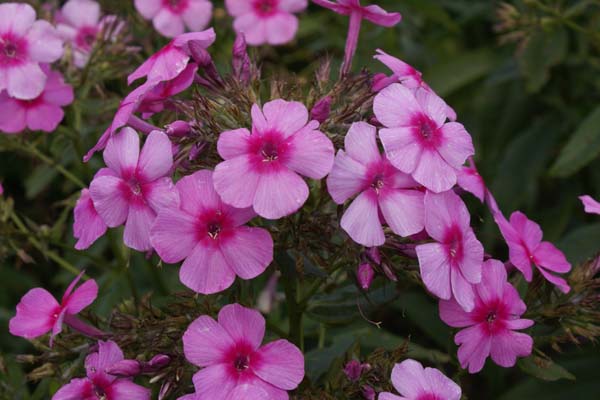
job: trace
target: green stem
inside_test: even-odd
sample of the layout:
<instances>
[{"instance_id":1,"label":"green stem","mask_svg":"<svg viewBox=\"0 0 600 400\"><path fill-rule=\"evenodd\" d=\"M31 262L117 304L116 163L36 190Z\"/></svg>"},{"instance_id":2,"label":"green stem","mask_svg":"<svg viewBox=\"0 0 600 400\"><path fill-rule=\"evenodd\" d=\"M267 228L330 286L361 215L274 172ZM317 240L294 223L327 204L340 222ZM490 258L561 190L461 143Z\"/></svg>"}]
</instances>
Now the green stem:
<instances>
[{"instance_id":1,"label":"green stem","mask_svg":"<svg viewBox=\"0 0 600 400\"><path fill-rule=\"evenodd\" d=\"M289 315L289 339L302 350L304 349L303 324L303 309L298 300L298 278L294 260L285 252L281 252L276 255L276 261L279 266L282 273L282 277Z\"/></svg>"},{"instance_id":2,"label":"green stem","mask_svg":"<svg viewBox=\"0 0 600 400\"><path fill-rule=\"evenodd\" d=\"M31 155L55 169L60 173L66 178L81 188L85 188L86 186L79 178L74 175L61 165L54 161L53 159L39 151L35 145L31 144L25 144L24 149Z\"/></svg>"}]
</instances>

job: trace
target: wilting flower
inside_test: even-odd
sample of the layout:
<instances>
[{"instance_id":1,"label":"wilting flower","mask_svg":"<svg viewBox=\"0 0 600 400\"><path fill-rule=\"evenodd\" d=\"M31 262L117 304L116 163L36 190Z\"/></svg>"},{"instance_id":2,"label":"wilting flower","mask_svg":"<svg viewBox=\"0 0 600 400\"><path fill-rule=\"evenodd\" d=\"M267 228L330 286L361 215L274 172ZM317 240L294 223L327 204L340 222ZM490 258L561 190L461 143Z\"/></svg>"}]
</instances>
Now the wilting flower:
<instances>
[{"instance_id":1,"label":"wilting flower","mask_svg":"<svg viewBox=\"0 0 600 400\"><path fill-rule=\"evenodd\" d=\"M458 358L463 368L468 368L470 373L477 373L483 368L486 358L491 355L492 360L497 364L504 367L511 367L515 365L517 357L524 357L531 354L533 341L529 335L514 331L531 327L534 322L528 319L520 319L521 315L525 313L527 307L519 297L517 290L507 281L507 275L505 267L501 262L492 259L484 263L481 283L475 286L475 307L471 312L467 312L454 300L439 302L440 317L447 324L456 328L464 328L455 337L456 344L460 345L458 352Z\"/></svg>"},{"instance_id":2,"label":"wilting flower","mask_svg":"<svg viewBox=\"0 0 600 400\"><path fill-rule=\"evenodd\" d=\"M585 213L600 214L600 203L588 195L583 195L585 196L580 196L579 198L582 202L584 206Z\"/></svg>"},{"instance_id":3,"label":"wilting flower","mask_svg":"<svg viewBox=\"0 0 600 400\"><path fill-rule=\"evenodd\" d=\"M83 189L74 209L74 222L73 226L74 236L78 241L75 245L76 250L84 250L88 248L100 237L104 235L107 229L107 226L97 212L95 208L88 189Z\"/></svg>"},{"instance_id":4,"label":"wilting flower","mask_svg":"<svg viewBox=\"0 0 600 400\"><path fill-rule=\"evenodd\" d=\"M474 308L475 295L473 285L481 282L481 276L483 257L483 246L477 239L470 225L470 216L467 208L458 195L451 191L439 194L428 192L425 196L425 226L427 233L437 242L418 245L416 250L420 266L421 276L428 290L441 299L448 300L453 296L464 309L470 311Z\"/></svg>"},{"instance_id":5,"label":"wilting flower","mask_svg":"<svg viewBox=\"0 0 600 400\"><path fill-rule=\"evenodd\" d=\"M16 310L16 316L9 321L9 330L11 334L29 339L36 338L51 331L50 343L52 344L53 338L62 331L63 322L70 324L74 316L90 305L96 299L98 292L98 286L94 280L88 280L76 289L75 287L81 278L83 271L70 284L64 294L60 304L49 292L42 288L35 288L26 293L17 305Z\"/></svg>"},{"instance_id":6,"label":"wilting flower","mask_svg":"<svg viewBox=\"0 0 600 400\"><path fill-rule=\"evenodd\" d=\"M308 0L226 0L225 3L229 14L235 18L234 23L234 28L237 33L243 33L248 44L256 46L264 44L279 45L287 43L293 39L298 29L298 18L292 14L297 13L302 11L307 8Z\"/></svg>"},{"instance_id":7,"label":"wilting flower","mask_svg":"<svg viewBox=\"0 0 600 400\"><path fill-rule=\"evenodd\" d=\"M476 168L473 166L466 167L466 166L460 169L457 176L457 182L460 187L465 190L477 197L481 202L484 202L487 190L483 178L479 174Z\"/></svg>"},{"instance_id":8,"label":"wilting flower","mask_svg":"<svg viewBox=\"0 0 600 400\"><path fill-rule=\"evenodd\" d=\"M131 379L125 378L120 378L106 373L106 369L123 360L124 356L122 351L116 343L112 341L98 341L98 352L92 353L86 357L85 363L86 373L87 377L73 379L57 391L51 400L78 400L82 399L89 400L150 400L151 393L150 390L136 384Z\"/></svg>"},{"instance_id":9,"label":"wilting flower","mask_svg":"<svg viewBox=\"0 0 600 400\"><path fill-rule=\"evenodd\" d=\"M533 274L531 266L532 263L536 266L541 274L549 281L558 287L563 293L568 293L570 290L568 283L563 279L551 273L565 273L570 271L571 265L567 260L563 253L550 242L542 241L543 233L539 225L529 219L522 213L518 211L512 214L509 221L499 212L494 215L495 220L509 248L509 255L510 261L517 269L523 273L526 281L531 282Z\"/></svg>"},{"instance_id":10,"label":"wilting flower","mask_svg":"<svg viewBox=\"0 0 600 400\"><path fill-rule=\"evenodd\" d=\"M103 25L100 19L101 15L100 5L96 2L92 0L69 0L63 7L60 12L59 22L57 25L57 30L59 34L66 42L70 43L73 51L73 60L75 65L80 68L84 67L88 60L94 44L96 42L98 34L102 31Z\"/></svg>"},{"instance_id":11,"label":"wilting flower","mask_svg":"<svg viewBox=\"0 0 600 400\"><path fill-rule=\"evenodd\" d=\"M446 123L447 116L446 103L434 93L423 90L414 91L400 84L395 83L382 90L374 99L374 111L377 119L388 128L380 130L380 137L389 160L395 167L408 174L412 175L414 179L428 189L437 193L448 190L456 184L458 172L468 157L475 153L471 138L462 124L454 122Z\"/></svg>"},{"instance_id":12,"label":"wilting flower","mask_svg":"<svg viewBox=\"0 0 600 400\"><path fill-rule=\"evenodd\" d=\"M328 190L335 202L341 204L353 196L358 195L345 212L341 220L341 226L355 242L369 247L384 245L385 238L380 215L395 233L405 237L422 231L424 226L423 192L414 189L419 186L411 177L399 171L390 164L386 157L380 154L376 140L376 128L364 122L357 122L352 125L345 138L345 149L338 152L331 172L327 179Z\"/></svg>"},{"instance_id":13,"label":"wilting flower","mask_svg":"<svg viewBox=\"0 0 600 400\"><path fill-rule=\"evenodd\" d=\"M389 13L377 5L361 6L360 0L337 0L337 2L326 0L313 0L314 3L332 10L337 13L350 17L349 27L346 44L344 63L342 71L343 74L347 73L350 69L353 57L356 51L362 20L365 19L375 24L386 27L392 27L396 25L401 21L402 17L400 13Z\"/></svg>"},{"instance_id":14,"label":"wilting flower","mask_svg":"<svg viewBox=\"0 0 600 400\"><path fill-rule=\"evenodd\" d=\"M145 18L153 21L154 28L164 36L171 38L184 33L186 27L191 31L199 31L205 28L209 23L212 16L212 3L207 0L134 0L135 7L140 14Z\"/></svg>"},{"instance_id":15,"label":"wilting flower","mask_svg":"<svg viewBox=\"0 0 600 400\"><path fill-rule=\"evenodd\" d=\"M203 368L193 376L193 380L198 399L229 399L233 392L240 390L238 386L247 385L246 396L239 399L288 399L286 391L295 389L304 378L304 359L302 353L296 346L285 340L277 340L261 347L265 331L265 320L259 312L232 303L222 308L218 316L218 322L206 315L200 317L193 322L186 331L183 337L184 352L188 361Z\"/></svg>"},{"instance_id":16,"label":"wilting flower","mask_svg":"<svg viewBox=\"0 0 600 400\"><path fill-rule=\"evenodd\" d=\"M193 41L198 45L204 48L208 47L215 41L216 37L214 30L211 28L201 32L195 32L178 35L168 44L152 56L139 67L134 72L128 76L128 84L142 77L147 77L147 82L155 82L172 80L184 71L188 64L191 57L189 43Z\"/></svg>"},{"instance_id":17,"label":"wilting flower","mask_svg":"<svg viewBox=\"0 0 600 400\"><path fill-rule=\"evenodd\" d=\"M36 12L30 5L22 3L6 3L0 5L0 92L6 89L9 96L19 99L28 100L37 98L43 91L47 78L39 63L50 63L59 59L63 53L62 41L53 27L45 20L36 20Z\"/></svg>"},{"instance_id":18,"label":"wilting flower","mask_svg":"<svg viewBox=\"0 0 600 400\"><path fill-rule=\"evenodd\" d=\"M73 88L69 85L65 83L61 74L55 71L50 70L46 65L41 65L42 71L47 74L47 79L43 91L35 98L28 100L23 100L10 97L7 92L0 92L0 131L11 134L15 133L19 133L27 129L34 131L38 130L48 132L53 132L62 120L64 116L64 112L61 107L71 104L74 98Z\"/></svg>"},{"instance_id":19,"label":"wilting flower","mask_svg":"<svg viewBox=\"0 0 600 400\"><path fill-rule=\"evenodd\" d=\"M401 397L388 392L380 393L378 399L381 400L460 400L462 394L461 389L456 383L447 377L440 370L433 368L423 368L422 364L412 359L407 359L393 368L391 379L394 387L402 396Z\"/></svg>"},{"instance_id":20,"label":"wilting flower","mask_svg":"<svg viewBox=\"0 0 600 400\"><path fill-rule=\"evenodd\" d=\"M213 188L213 175L211 171L203 170L181 179L176 185L181 199L180 208L165 208L160 212L152 229L151 240L156 251L165 262L174 263L185 260L180 271L180 278L182 283L197 292L207 294L219 292L231 286L237 275L244 279L251 279L263 273L273 259L273 242L268 230L243 226L256 215L251 208L237 209L223 203Z\"/></svg>"},{"instance_id":21,"label":"wilting flower","mask_svg":"<svg viewBox=\"0 0 600 400\"><path fill-rule=\"evenodd\" d=\"M262 111L258 105L252 107L252 132L244 128L221 133L218 142L218 152L225 161L217 165L213 176L215 188L224 202L238 208L252 207L260 216L270 219L277 219L294 213L305 203L309 194L308 186L299 175L303 175L313 179L321 179L329 173L332 167L334 150L331 141L318 129L319 125L317 121L308 122L308 112L304 104L277 99L265 104Z\"/></svg>"},{"instance_id":22,"label":"wilting flower","mask_svg":"<svg viewBox=\"0 0 600 400\"><path fill-rule=\"evenodd\" d=\"M103 169L101 175L94 178L90 185L90 194L95 208L106 225L112 228L125 224L124 241L127 246L139 251L151 250L150 237L150 229L159 210L165 207L172 207L178 205L178 196L169 174L173 163L171 142L164 133L157 131L150 133L140 154L138 135L133 129L126 127L110 139L103 155L107 168Z\"/></svg>"}]
</instances>

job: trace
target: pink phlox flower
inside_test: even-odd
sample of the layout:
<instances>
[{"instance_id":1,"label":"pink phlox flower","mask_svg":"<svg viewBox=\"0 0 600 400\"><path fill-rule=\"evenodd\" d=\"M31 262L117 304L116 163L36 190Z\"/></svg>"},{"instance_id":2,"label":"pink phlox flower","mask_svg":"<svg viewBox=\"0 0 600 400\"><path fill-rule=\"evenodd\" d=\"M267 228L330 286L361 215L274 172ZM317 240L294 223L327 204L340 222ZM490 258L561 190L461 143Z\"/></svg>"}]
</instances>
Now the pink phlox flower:
<instances>
[{"instance_id":1,"label":"pink phlox flower","mask_svg":"<svg viewBox=\"0 0 600 400\"><path fill-rule=\"evenodd\" d=\"M173 160L171 143L166 134L155 130L148 135L141 153L138 135L133 129L126 127L109 140L103 155L107 168L103 169L101 175L94 178L90 185L90 193L95 209L108 227L114 228L125 223L124 242L128 247L140 251L147 251L152 249L150 241L150 229L156 217L156 213L166 207L176 207L179 201L179 197L170 177Z\"/></svg>"},{"instance_id":2,"label":"pink phlox flower","mask_svg":"<svg viewBox=\"0 0 600 400\"><path fill-rule=\"evenodd\" d=\"M135 0L134 3L137 10L145 19L152 20L154 28L165 37L171 38L184 33L186 27L191 31L200 31L207 27L212 17L212 12L213 6L211 1L207 0Z\"/></svg>"},{"instance_id":3,"label":"pink phlox flower","mask_svg":"<svg viewBox=\"0 0 600 400\"><path fill-rule=\"evenodd\" d=\"M394 366L391 378L393 386L401 395L400 396L387 392L380 393L378 399L381 400L460 400L462 393L461 388L454 382L437 369L428 367L424 369L421 363L411 359L408 359Z\"/></svg>"},{"instance_id":4,"label":"pink phlox flower","mask_svg":"<svg viewBox=\"0 0 600 400\"><path fill-rule=\"evenodd\" d=\"M455 343L460 346L458 352L458 358L463 368L468 368L470 373L478 373L483 367L486 359L489 355L495 363L506 368L515 366L517 357L525 357L530 355L532 351L533 341L529 335L514 331L531 327L535 323L528 319L521 319L521 315L526 312L526 304L521 300L517 291L507 280L507 274L503 262L491 259L484 262L482 279L480 284L475 286L475 308L468 313L454 300L447 301L443 300L439 302L440 317L447 324L456 328L464 328L455 335Z\"/></svg>"},{"instance_id":5,"label":"pink phlox flower","mask_svg":"<svg viewBox=\"0 0 600 400\"><path fill-rule=\"evenodd\" d=\"M327 0L313 0L314 3L331 10L342 15L350 16L354 13L358 13L363 18L375 24L386 27L392 27L396 25L401 21L402 17L400 13L394 12L391 13L386 11L379 6L375 5L362 6L359 0L337 0L336 2Z\"/></svg>"},{"instance_id":6,"label":"pink phlox flower","mask_svg":"<svg viewBox=\"0 0 600 400\"><path fill-rule=\"evenodd\" d=\"M306 201L309 194L308 186L300 175L315 179L322 179L329 173L332 167L334 156L333 144L328 137L318 130L319 126L317 121L308 121L308 112L305 106L298 102L290 102L278 99L265 104L262 110L255 104L252 108L252 132L244 128L221 133L218 140L218 152L225 161L218 164L213 177L215 188L224 202L238 208L253 207L257 214L267 219L276 219L295 213Z\"/></svg>"},{"instance_id":7,"label":"pink phlox flower","mask_svg":"<svg viewBox=\"0 0 600 400\"><path fill-rule=\"evenodd\" d=\"M54 27L45 20L36 20L36 12L30 5L23 3L5 3L0 5L0 93L5 89L10 97L25 100L35 99L43 92L48 77L40 67L39 63L50 63L60 59L63 53L63 44Z\"/></svg>"},{"instance_id":8,"label":"pink phlox flower","mask_svg":"<svg viewBox=\"0 0 600 400\"><path fill-rule=\"evenodd\" d=\"M566 281L552 273L562 274L570 271L571 265L562 252L551 243L546 241L542 241L543 233L539 225L526 217L523 213L516 211L510 217L510 222L499 212L493 216L509 248L509 255L510 261L525 277L526 281L531 282L533 275L531 264L535 265L544 278L555 285L564 293L568 293L571 289Z\"/></svg>"},{"instance_id":9,"label":"pink phlox flower","mask_svg":"<svg viewBox=\"0 0 600 400\"><path fill-rule=\"evenodd\" d=\"M41 69L47 76L43 91L35 98L28 100L23 100L11 97L5 92L0 92L0 131L10 134L19 133L27 129L34 131L38 130L46 132L53 132L61 122L64 116L64 112L61 107L67 106L73 102L74 98L73 88L64 82L63 76L59 72L53 71L46 65L41 65Z\"/></svg>"},{"instance_id":10,"label":"pink phlox flower","mask_svg":"<svg viewBox=\"0 0 600 400\"><path fill-rule=\"evenodd\" d=\"M387 156L391 163L401 171L411 175L418 182L430 190L437 193L449 190L456 184L458 172L469 156L475 154L471 137L461 123L447 122L447 107L445 102L432 92L424 90L412 90L401 84L394 83L381 91L374 99L374 111L377 118L386 128L380 130L379 134Z\"/></svg>"},{"instance_id":11,"label":"pink phlox flower","mask_svg":"<svg viewBox=\"0 0 600 400\"><path fill-rule=\"evenodd\" d=\"M396 169L379 150L376 137L377 131L375 127L364 122L357 122L352 125L345 138L345 149L338 152L331 172L327 179L328 191L336 203L342 204L350 198L358 194L341 218L341 226L355 242L370 247L384 245L385 236L380 217L389 225L393 232L404 237L421 232L424 227L424 217L423 192L415 189L420 186L412 178Z\"/></svg>"},{"instance_id":12,"label":"pink phlox flower","mask_svg":"<svg viewBox=\"0 0 600 400\"><path fill-rule=\"evenodd\" d=\"M91 52L99 34L103 28L100 6L96 1L90 0L69 0L62 8L60 12L60 17L56 28L60 36L67 42L71 44L74 64L79 68L83 68L87 63Z\"/></svg>"},{"instance_id":13,"label":"pink phlox flower","mask_svg":"<svg viewBox=\"0 0 600 400\"><path fill-rule=\"evenodd\" d=\"M88 189L83 189L74 209L74 222L73 227L74 237L78 239L78 240L74 247L78 250L84 250L90 247L97 239L105 234L107 229L107 226L97 212L95 208Z\"/></svg>"},{"instance_id":14,"label":"pink phlox flower","mask_svg":"<svg viewBox=\"0 0 600 400\"><path fill-rule=\"evenodd\" d=\"M130 378L119 378L104 372L110 367L124 359L123 352L115 342L111 341L98 341L98 351L88 355L85 360L86 378L75 378L58 390L51 400L150 400L151 396L150 390L136 384Z\"/></svg>"},{"instance_id":15,"label":"pink phlox flower","mask_svg":"<svg viewBox=\"0 0 600 400\"><path fill-rule=\"evenodd\" d=\"M184 352L188 361L203 368L193 376L197 399L271 399L284 400L288 398L287 391L296 389L304 377L304 356L298 348L286 340L278 340L261 346L265 332L265 320L259 312L234 304L223 307L219 313L217 321L206 315L200 317L193 322L183 335Z\"/></svg>"},{"instance_id":16,"label":"pink phlox flower","mask_svg":"<svg viewBox=\"0 0 600 400\"><path fill-rule=\"evenodd\" d=\"M63 321L77 314L90 305L96 299L98 292L98 286L94 280L89 280L85 282L76 289L75 287L83 275L82 271L70 284L64 294L60 303L46 290L42 288L34 288L27 292L21 299L16 308L16 315L9 321L9 331L13 335L31 339L39 337L51 331L50 343L52 346L53 338L62 331Z\"/></svg>"},{"instance_id":17,"label":"pink phlox flower","mask_svg":"<svg viewBox=\"0 0 600 400\"><path fill-rule=\"evenodd\" d=\"M408 88L416 91L420 89L430 92L435 93L431 87L423 80L422 73L407 63L386 53L382 49L377 49L377 54L373 57L385 65L392 71L392 76L378 79L373 86L374 91L379 92L391 84L397 82L401 83ZM446 104L446 116L451 121L456 121L457 117L456 113L453 108Z\"/></svg>"},{"instance_id":18,"label":"pink phlox flower","mask_svg":"<svg viewBox=\"0 0 600 400\"><path fill-rule=\"evenodd\" d=\"M588 195L584 195L579 197L584 206L584 211L587 213L595 214L599 214L600 216L600 202L597 201L590 196Z\"/></svg>"},{"instance_id":19,"label":"pink phlox flower","mask_svg":"<svg viewBox=\"0 0 600 400\"><path fill-rule=\"evenodd\" d=\"M139 67L133 73L128 76L128 83L129 85L136 80L147 76L147 82L153 82L168 81L174 79L184 71L188 64L191 58L189 42L195 41L200 46L204 48L208 47L215 41L216 37L214 30L211 28L204 31L181 34L176 37L168 44L152 56Z\"/></svg>"},{"instance_id":20,"label":"pink phlox flower","mask_svg":"<svg viewBox=\"0 0 600 400\"><path fill-rule=\"evenodd\" d=\"M234 282L236 275L243 279L251 279L263 273L273 259L273 242L268 230L243 225L256 216L252 208L238 209L224 204L213 188L213 172L202 170L180 180L176 185L181 201L180 208L165 208L160 212L151 232L151 241L158 254L165 262L176 263L185 260L180 270L180 278L182 283L196 292L207 294L216 293L227 289Z\"/></svg>"},{"instance_id":21,"label":"pink phlox flower","mask_svg":"<svg viewBox=\"0 0 600 400\"><path fill-rule=\"evenodd\" d=\"M228 13L234 18L234 29L239 34L244 34L247 43L254 46L266 44L275 45L280 45L291 41L294 37L298 29L298 18L293 14L301 12L307 8L308 0L226 0L225 3Z\"/></svg>"},{"instance_id":22,"label":"pink phlox flower","mask_svg":"<svg viewBox=\"0 0 600 400\"><path fill-rule=\"evenodd\" d=\"M427 233L437 242L418 245L416 251L418 257L422 279L429 291L441 299L447 300L453 297L466 310L472 310L474 306L475 295L473 285L480 282L484 250L470 226L470 216L466 206L457 194L451 191L438 194L428 192L425 196L425 226Z\"/></svg>"}]
</instances>

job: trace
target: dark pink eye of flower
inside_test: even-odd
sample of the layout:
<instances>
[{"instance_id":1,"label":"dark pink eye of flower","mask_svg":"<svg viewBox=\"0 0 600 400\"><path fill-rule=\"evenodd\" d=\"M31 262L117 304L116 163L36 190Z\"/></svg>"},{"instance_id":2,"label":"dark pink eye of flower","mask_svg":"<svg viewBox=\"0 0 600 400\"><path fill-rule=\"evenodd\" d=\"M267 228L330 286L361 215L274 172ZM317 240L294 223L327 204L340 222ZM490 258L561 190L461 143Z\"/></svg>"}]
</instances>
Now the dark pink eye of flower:
<instances>
[{"instance_id":1,"label":"dark pink eye of flower","mask_svg":"<svg viewBox=\"0 0 600 400\"><path fill-rule=\"evenodd\" d=\"M93 390L95 395L98 399L99 400L104 400L108 399L107 395L105 391L102 387L95 385L94 386Z\"/></svg>"},{"instance_id":2,"label":"dark pink eye of flower","mask_svg":"<svg viewBox=\"0 0 600 400\"><path fill-rule=\"evenodd\" d=\"M245 354L240 354L235 358L234 363L234 365L237 371L241 372L246 370L249 368L250 364L250 359L249 355Z\"/></svg>"},{"instance_id":3,"label":"dark pink eye of flower","mask_svg":"<svg viewBox=\"0 0 600 400\"><path fill-rule=\"evenodd\" d=\"M268 141L263 144L261 148L261 154L264 158L264 161L273 161L278 159L278 145L270 141Z\"/></svg>"},{"instance_id":4,"label":"dark pink eye of flower","mask_svg":"<svg viewBox=\"0 0 600 400\"><path fill-rule=\"evenodd\" d=\"M17 65L21 63L26 55L27 49L27 44L25 40L21 38L17 37L10 33L0 36L0 65Z\"/></svg>"},{"instance_id":5,"label":"dark pink eye of flower","mask_svg":"<svg viewBox=\"0 0 600 400\"><path fill-rule=\"evenodd\" d=\"M134 196L138 196L142 194L142 189L140 184L138 180L136 179L131 179L129 182L129 187L131 191L131 192Z\"/></svg>"},{"instance_id":6,"label":"dark pink eye of flower","mask_svg":"<svg viewBox=\"0 0 600 400\"><path fill-rule=\"evenodd\" d=\"M439 139L439 134L438 129L433 120L424 114L421 114L416 117L415 125L418 138L420 142L429 146L437 147Z\"/></svg>"},{"instance_id":7,"label":"dark pink eye of flower","mask_svg":"<svg viewBox=\"0 0 600 400\"><path fill-rule=\"evenodd\" d=\"M275 161L282 162L287 152L288 144L279 132L273 131L260 134L252 135L250 139L250 152L257 155L256 163L258 168L261 168L261 163L263 167Z\"/></svg>"},{"instance_id":8,"label":"dark pink eye of flower","mask_svg":"<svg viewBox=\"0 0 600 400\"><path fill-rule=\"evenodd\" d=\"M457 226L453 226L447 231L445 242L448 250L448 254L451 259L461 259L463 254L463 244L462 246L463 238L462 233Z\"/></svg>"},{"instance_id":9,"label":"dark pink eye of flower","mask_svg":"<svg viewBox=\"0 0 600 400\"><path fill-rule=\"evenodd\" d=\"M385 185L383 178L384 177L380 174L377 174L373 179L371 185L372 188L378 193Z\"/></svg>"},{"instance_id":10,"label":"dark pink eye of flower","mask_svg":"<svg viewBox=\"0 0 600 400\"><path fill-rule=\"evenodd\" d=\"M173 12L177 14L183 13L188 7L189 1L190 0L163 0L163 4Z\"/></svg>"},{"instance_id":11,"label":"dark pink eye of flower","mask_svg":"<svg viewBox=\"0 0 600 400\"><path fill-rule=\"evenodd\" d=\"M280 0L255 0L253 5L255 10L259 15L264 16L268 16L274 14L277 10L278 5Z\"/></svg>"},{"instance_id":12,"label":"dark pink eye of flower","mask_svg":"<svg viewBox=\"0 0 600 400\"><path fill-rule=\"evenodd\" d=\"M98 31L97 27L90 26L86 26L88 27L83 27L79 29L78 33L75 39L76 46L82 49L86 50L90 50L95 42L97 37Z\"/></svg>"},{"instance_id":13,"label":"dark pink eye of flower","mask_svg":"<svg viewBox=\"0 0 600 400\"><path fill-rule=\"evenodd\" d=\"M208 224L207 229L208 235L213 239L217 239L221 230L221 225L219 222L215 221Z\"/></svg>"}]
</instances>

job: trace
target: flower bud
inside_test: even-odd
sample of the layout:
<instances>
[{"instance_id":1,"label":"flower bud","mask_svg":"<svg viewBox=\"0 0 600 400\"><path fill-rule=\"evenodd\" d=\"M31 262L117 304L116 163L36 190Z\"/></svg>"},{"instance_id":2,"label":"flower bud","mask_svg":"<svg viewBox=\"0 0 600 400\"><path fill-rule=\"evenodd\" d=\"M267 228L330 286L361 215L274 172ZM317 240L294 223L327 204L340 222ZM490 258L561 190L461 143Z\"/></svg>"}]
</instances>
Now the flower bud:
<instances>
[{"instance_id":1,"label":"flower bud","mask_svg":"<svg viewBox=\"0 0 600 400\"><path fill-rule=\"evenodd\" d=\"M136 376L140 374L142 369L140 362L133 360L126 360L128 359L117 362L113 365L105 370L106 373L110 375L122 377L132 377Z\"/></svg>"},{"instance_id":2,"label":"flower bud","mask_svg":"<svg viewBox=\"0 0 600 400\"><path fill-rule=\"evenodd\" d=\"M191 56L198 65L201 68L205 71L206 75L212 82L222 83L221 77L218 72L215 66L210 54L199 42L195 41L190 41L188 44L190 51Z\"/></svg>"},{"instance_id":3,"label":"flower bud","mask_svg":"<svg viewBox=\"0 0 600 400\"><path fill-rule=\"evenodd\" d=\"M398 279L393 271L386 263L382 263L381 266L384 273L388 279L394 282L397 282Z\"/></svg>"},{"instance_id":4,"label":"flower bud","mask_svg":"<svg viewBox=\"0 0 600 400\"><path fill-rule=\"evenodd\" d=\"M318 101L312 108L310 113L311 119L316 120L320 123L324 122L329 118L331 110L331 104L332 100L330 96L326 96Z\"/></svg>"},{"instance_id":5,"label":"flower bud","mask_svg":"<svg viewBox=\"0 0 600 400\"><path fill-rule=\"evenodd\" d=\"M367 400L375 400L376 398L376 393L374 389L372 387L368 386L364 385L366 386L363 386L362 391L363 397Z\"/></svg>"},{"instance_id":6,"label":"flower bud","mask_svg":"<svg viewBox=\"0 0 600 400\"><path fill-rule=\"evenodd\" d=\"M161 354L154 356L148 363L146 367L151 369L154 371L159 370L166 367L171 362L171 358L167 355Z\"/></svg>"},{"instance_id":7,"label":"flower bud","mask_svg":"<svg viewBox=\"0 0 600 400\"><path fill-rule=\"evenodd\" d=\"M346 364L344 368L344 372L346 376L350 381L355 382L359 380L362 374L362 366L359 361L355 360L351 360Z\"/></svg>"},{"instance_id":8,"label":"flower bud","mask_svg":"<svg viewBox=\"0 0 600 400\"><path fill-rule=\"evenodd\" d=\"M382 261L381 255L379 251L378 247L371 247L367 249L366 254L369 260L375 264L380 265Z\"/></svg>"},{"instance_id":9,"label":"flower bud","mask_svg":"<svg viewBox=\"0 0 600 400\"><path fill-rule=\"evenodd\" d=\"M189 123L181 120L177 120L165 126L165 133L169 136L180 137L184 137L188 135L191 131L191 127Z\"/></svg>"},{"instance_id":10,"label":"flower bud","mask_svg":"<svg viewBox=\"0 0 600 400\"><path fill-rule=\"evenodd\" d=\"M250 77L250 68L251 62L247 50L247 46L244 34L239 34L236 38L232 50L232 67L234 76L241 82L245 84L249 83Z\"/></svg>"},{"instance_id":11,"label":"flower bud","mask_svg":"<svg viewBox=\"0 0 600 400\"><path fill-rule=\"evenodd\" d=\"M368 290L373 280L375 274L373 269L369 263L363 263L358 266L357 272L357 277L359 285L363 290Z\"/></svg>"}]
</instances>

